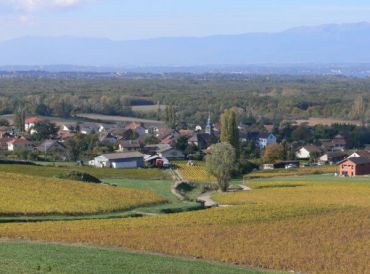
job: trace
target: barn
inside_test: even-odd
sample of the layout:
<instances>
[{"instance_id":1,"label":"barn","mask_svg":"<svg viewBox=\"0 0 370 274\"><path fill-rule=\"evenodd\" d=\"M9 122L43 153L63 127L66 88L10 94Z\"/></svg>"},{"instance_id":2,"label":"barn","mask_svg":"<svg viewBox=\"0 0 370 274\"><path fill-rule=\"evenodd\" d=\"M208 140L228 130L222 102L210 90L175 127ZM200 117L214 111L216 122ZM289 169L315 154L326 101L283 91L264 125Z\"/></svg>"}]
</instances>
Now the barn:
<instances>
[{"instance_id":1,"label":"barn","mask_svg":"<svg viewBox=\"0 0 370 274\"><path fill-rule=\"evenodd\" d=\"M91 161L90 160L89 165L101 168L103 167L118 168L137 168L144 167L144 155L138 152L125 152L123 153L118 153L106 154L93 158L95 159Z\"/></svg>"},{"instance_id":2,"label":"barn","mask_svg":"<svg viewBox=\"0 0 370 274\"><path fill-rule=\"evenodd\" d=\"M351 157L353 158L348 158L340 162L339 163L340 175L342 176L355 177L353 176L369 175L370 173L370 160L369 158L361 157Z\"/></svg>"}]
</instances>

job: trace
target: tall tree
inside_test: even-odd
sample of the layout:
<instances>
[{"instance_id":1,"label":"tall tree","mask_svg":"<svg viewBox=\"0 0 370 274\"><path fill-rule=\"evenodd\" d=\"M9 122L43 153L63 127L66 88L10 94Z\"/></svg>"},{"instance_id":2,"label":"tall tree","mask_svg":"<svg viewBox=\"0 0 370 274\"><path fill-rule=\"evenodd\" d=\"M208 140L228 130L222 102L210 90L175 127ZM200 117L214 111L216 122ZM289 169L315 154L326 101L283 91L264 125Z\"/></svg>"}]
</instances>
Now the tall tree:
<instances>
[{"instance_id":1,"label":"tall tree","mask_svg":"<svg viewBox=\"0 0 370 274\"><path fill-rule=\"evenodd\" d=\"M168 105L170 106L166 106L165 113L165 118L166 124L172 128L175 128L177 123L176 110L176 108L172 105Z\"/></svg>"},{"instance_id":2,"label":"tall tree","mask_svg":"<svg viewBox=\"0 0 370 274\"><path fill-rule=\"evenodd\" d=\"M357 119L359 119L363 125L365 122L365 115L367 106L366 102L363 97L363 96L360 95L355 98L354 103L352 109L352 118Z\"/></svg>"},{"instance_id":3,"label":"tall tree","mask_svg":"<svg viewBox=\"0 0 370 274\"><path fill-rule=\"evenodd\" d=\"M217 178L218 185L223 192L227 191L229 186L232 171L235 169L235 162L236 158L235 153L235 149L228 143L219 143L211 147L211 154L206 157L206 167L209 174Z\"/></svg>"},{"instance_id":4,"label":"tall tree","mask_svg":"<svg viewBox=\"0 0 370 274\"><path fill-rule=\"evenodd\" d=\"M15 112L14 121L15 125L17 129L21 132L24 132L25 130L26 112L25 108L21 108L21 107Z\"/></svg>"},{"instance_id":5,"label":"tall tree","mask_svg":"<svg viewBox=\"0 0 370 274\"><path fill-rule=\"evenodd\" d=\"M229 109L224 111L224 112L221 116L221 134L220 138L221 142L225 142L230 144L234 147L236 155L236 159L238 160L240 155L240 147L239 130L237 124L235 111L231 109Z\"/></svg>"}]
</instances>

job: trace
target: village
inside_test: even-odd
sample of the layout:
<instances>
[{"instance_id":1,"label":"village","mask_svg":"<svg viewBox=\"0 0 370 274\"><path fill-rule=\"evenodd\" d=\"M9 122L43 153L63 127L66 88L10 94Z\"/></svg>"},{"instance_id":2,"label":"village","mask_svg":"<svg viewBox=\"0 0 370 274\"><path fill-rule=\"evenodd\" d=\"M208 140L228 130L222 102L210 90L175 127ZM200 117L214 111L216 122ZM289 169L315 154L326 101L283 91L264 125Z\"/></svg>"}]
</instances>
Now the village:
<instances>
[{"instance_id":1,"label":"village","mask_svg":"<svg viewBox=\"0 0 370 274\"><path fill-rule=\"evenodd\" d=\"M115 122L99 122L85 121L81 122L63 121L53 122L53 118L37 117L29 117L24 119L24 131L20 130L10 122L3 121L0 131L0 143L2 160L76 161L80 164L100 168L169 168L174 167L172 161L185 160L191 165L193 160L202 161L206 155L210 154L212 145L220 142L221 123L212 121L210 113L208 120L192 129L177 129L163 123ZM240 147L248 147L247 153L253 154L252 164L248 171L254 171L260 169L284 169L303 168L312 166L335 165L339 167L337 175L348 177L370 174L370 149L366 145L362 148L347 149L347 139L339 134L330 139L320 139L319 143L313 144L297 140L287 145L286 140L279 140L275 134L276 130L273 125L267 124L257 128L253 125L240 123L238 125L238 132ZM90 153L82 153L88 148L70 141L80 137L85 138L93 137L89 149ZM285 154L290 153L290 156L280 156L270 159L266 156L268 150L273 154L279 154L281 148L286 149Z\"/></svg>"}]
</instances>

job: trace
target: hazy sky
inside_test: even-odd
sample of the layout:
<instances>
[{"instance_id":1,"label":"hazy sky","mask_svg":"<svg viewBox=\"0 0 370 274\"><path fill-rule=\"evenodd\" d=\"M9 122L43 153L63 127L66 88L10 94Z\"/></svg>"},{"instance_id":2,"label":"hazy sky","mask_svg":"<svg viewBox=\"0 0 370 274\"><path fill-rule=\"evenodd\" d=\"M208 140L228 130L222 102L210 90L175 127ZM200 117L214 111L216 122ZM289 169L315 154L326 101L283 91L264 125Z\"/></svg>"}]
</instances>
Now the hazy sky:
<instances>
[{"instance_id":1,"label":"hazy sky","mask_svg":"<svg viewBox=\"0 0 370 274\"><path fill-rule=\"evenodd\" d=\"M23 36L56 36L65 35L74 36L105 37L115 39L133 39L172 36L203 36L215 34L228 34L265 31L270 32L278 31L297 26L308 25L370 21L370 0L261 0L257 1L253 0L0 0L0 40L8 39Z\"/></svg>"}]
</instances>

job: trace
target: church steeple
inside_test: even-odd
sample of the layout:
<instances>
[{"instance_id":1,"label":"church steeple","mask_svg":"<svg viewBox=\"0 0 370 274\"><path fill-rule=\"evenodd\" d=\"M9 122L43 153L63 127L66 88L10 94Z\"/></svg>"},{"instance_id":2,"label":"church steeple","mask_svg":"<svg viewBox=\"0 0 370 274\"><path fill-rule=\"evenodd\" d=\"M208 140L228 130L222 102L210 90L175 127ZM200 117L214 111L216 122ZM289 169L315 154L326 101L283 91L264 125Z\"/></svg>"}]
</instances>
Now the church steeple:
<instances>
[{"instance_id":1,"label":"church steeple","mask_svg":"<svg viewBox=\"0 0 370 274\"><path fill-rule=\"evenodd\" d=\"M209 111L209 115L206 128L205 131L206 134L212 135L213 133L213 128L211 120L211 114Z\"/></svg>"}]
</instances>

